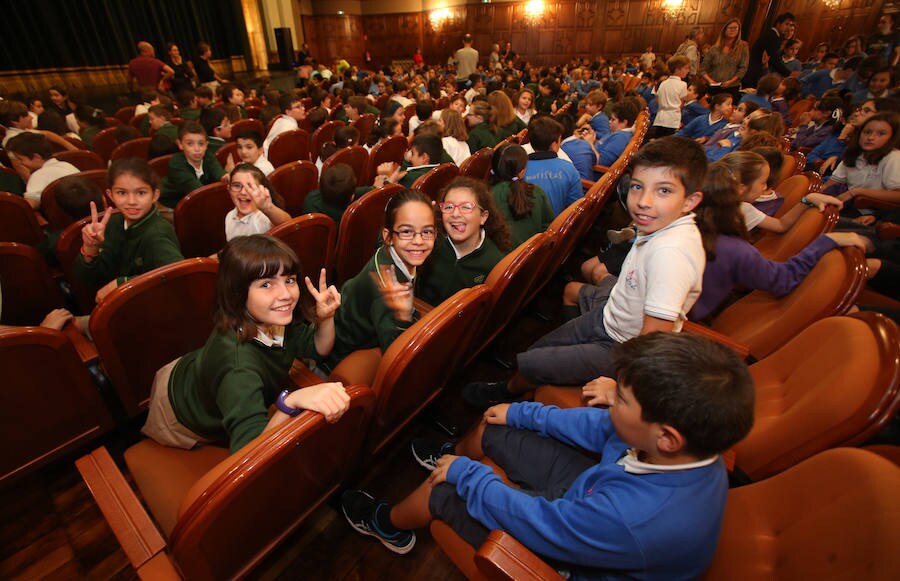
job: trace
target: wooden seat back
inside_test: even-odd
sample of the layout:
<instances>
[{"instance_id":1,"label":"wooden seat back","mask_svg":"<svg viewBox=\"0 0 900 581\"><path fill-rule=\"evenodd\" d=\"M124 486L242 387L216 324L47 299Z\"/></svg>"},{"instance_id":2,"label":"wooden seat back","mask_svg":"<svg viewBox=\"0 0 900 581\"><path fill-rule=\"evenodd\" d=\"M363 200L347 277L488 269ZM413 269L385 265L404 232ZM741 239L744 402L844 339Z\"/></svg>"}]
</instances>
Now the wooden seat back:
<instances>
[{"instance_id":1,"label":"wooden seat back","mask_svg":"<svg viewBox=\"0 0 900 581\"><path fill-rule=\"evenodd\" d=\"M64 306L64 298L60 289L54 280L44 259L34 247L25 244L10 242L0 242L0 286L3 304L0 313L0 323L7 325L38 325L51 310Z\"/></svg>"},{"instance_id":2,"label":"wooden seat back","mask_svg":"<svg viewBox=\"0 0 900 581\"><path fill-rule=\"evenodd\" d=\"M302 129L298 129L285 132L278 135L269 145L267 153L267 157L272 164L277 169L291 162L303 160L309 161L310 155L310 137L308 132Z\"/></svg>"},{"instance_id":3,"label":"wooden seat back","mask_svg":"<svg viewBox=\"0 0 900 581\"><path fill-rule=\"evenodd\" d=\"M186 257L199 257L208 256L219 251L225 244L225 217L234 207L225 183L221 181L195 189L179 201L174 211L174 227L181 246L182 255Z\"/></svg>"},{"instance_id":4,"label":"wooden seat back","mask_svg":"<svg viewBox=\"0 0 900 581\"><path fill-rule=\"evenodd\" d=\"M406 138L402 135L396 135L384 139L373 147L370 153L367 168L367 175L365 184L372 184L377 174L377 167L383 163L392 162L399 164L402 163L405 153L408 148L409 144Z\"/></svg>"},{"instance_id":5,"label":"wooden seat back","mask_svg":"<svg viewBox=\"0 0 900 581\"><path fill-rule=\"evenodd\" d=\"M473 153L467 158L462 163L459 167L459 175L481 180L487 180L490 174L493 155L493 148L485 148Z\"/></svg>"},{"instance_id":6,"label":"wooden seat back","mask_svg":"<svg viewBox=\"0 0 900 581\"><path fill-rule=\"evenodd\" d=\"M7 242L15 242L35 246L45 239L45 235L39 223L34 210L23 197L6 192L0 192L0 241Z\"/></svg>"},{"instance_id":7,"label":"wooden seat back","mask_svg":"<svg viewBox=\"0 0 900 581\"><path fill-rule=\"evenodd\" d=\"M459 175L459 170L455 164L451 163L445 163L433 168L419 178L412 184L411 189L418 190L424 193L436 201L438 198L441 190L455 178Z\"/></svg>"},{"instance_id":8,"label":"wooden seat back","mask_svg":"<svg viewBox=\"0 0 900 581\"><path fill-rule=\"evenodd\" d=\"M359 138L357 145L365 144L368 137L375 125L376 119L375 114L367 113L362 115L355 121L350 124L359 131ZM383 108L379 106L379 110Z\"/></svg>"},{"instance_id":9,"label":"wooden seat back","mask_svg":"<svg viewBox=\"0 0 900 581\"><path fill-rule=\"evenodd\" d=\"M137 158L149 160L149 148L152 137L141 137L139 138L130 140L123 143L114 148L110 155L110 161L126 158Z\"/></svg>"},{"instance_id":10,"label":"wooden seat back","mask_svg":"<svg viewBox=\"0 0 900 581\"><path fill-rule=\"evenodd\" d=\"M321 174L329 168L336 164L343 163L349 165L352 169L357 178L357 185L362 186L366 185L366 172L369 159L369 152L361 146L357 145L340 149L323 162Z\"/></svg>"},{"instance_id":11,"label":"wooden seat back","mask_svg":"<svg viewBox=\"0 0 900 581\"><path fill-rule=\"evenodd\" d=\"M266 134L266 128L259 119L249 118L242 119L232 124L231 128L232 140L239 133L245 131L252 131L257 133L262 138L264 138Z\"/></svg>"},{"instance_id":12,"label":"wooden seat back","mask_svg":"<svg viewBox=\"0 0 900 581\"><path fill-rule=\"evenodd\" d=\"M334 139L334 134L337 128L344 124L339 121L328 121L315 130L311 137L309 152L309 159L314 163L319 156L324 144Z\"/></svg>"},{"instance_id":13,"label":"wooden seat back","mask_svg":"<svg viewBox=\"0 0 900 581\"><path fill-rule=\"evenodd\" d=\"M299 216L272 228L268 233L281 240L294 250L298 257L304 275L309 277L315 287L319 288L320 272L324 267L328 276L328 280L332 280L336 235L337 226L329 216L318 213L312 213ZM305 284L300 283L301 302L307 309L314 308L315 302L311 295L307 292Z\"/></svg>"},{"instance_id":14,"label":"wooden seat back","mask_svg":"<svg viewBox=\"0 0 900 581\"><path fill-rule=\"evenodd\" d=\"M300 161L292 161L280 166L268 176L269 181L285 202L285 210L293 217L303 215L303 207L307 194L318 187L318 181L319 173L317 167L310 161L304 159Z\"/></svg>"},{"instance_id":15,"label":"wooden seat back","mask_svg":"<svg viewBox=\"0 0 900 581\"><path fill-rule=\"evenodd\" d=\"M71 151L70 150L54 153L53 157L60 161L66 162L75 166L79 171L96 170L106 170L107 166L106 161L99 155L93 151L83 150Z\"/></svg>"},{"instance_id":16,"label":"wooden seat back","mask_svg":"<svg viewBox=\"0 0 900 581\"><path fill-rule=\"evenodd\" d=\"M380 188L373 190L351 203L344 212L341 222L336 251L335 280L339 288L349 279L358 274L373 255L377 247L377 241L381 240L381 233L384 227L384 209L391 198L404 190L403 186L396 184L388 184Z\"/></svg>"}]
</instances>

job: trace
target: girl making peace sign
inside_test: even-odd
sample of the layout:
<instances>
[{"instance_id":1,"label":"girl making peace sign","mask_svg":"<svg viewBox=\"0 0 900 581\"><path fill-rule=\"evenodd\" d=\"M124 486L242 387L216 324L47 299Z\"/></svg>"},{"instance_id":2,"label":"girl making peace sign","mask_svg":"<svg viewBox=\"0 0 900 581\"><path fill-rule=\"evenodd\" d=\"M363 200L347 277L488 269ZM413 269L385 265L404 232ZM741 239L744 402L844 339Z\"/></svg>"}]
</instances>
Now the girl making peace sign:
<instances>
[{"instance_id":1,"label":"girl making peace sign","mask_svg":"<svg viewBox=\"0 0 900 581\"><path fill-rule=\"evenodd\" d=\"M107 176L110 187L107 194L119 211L113 215L111 208L107 208L101 217L95 204L91 202L91 222L82 229L83 244L76 265L76 274L83 283L100 288L95 298L99 303L114 289L129 278L183 259L178 241L172 225L160 216L156 208L156 202L159 197L158 179L151 171L146 160L133 158L115 160L109 168Z\"/></svg>"}]
</instances>

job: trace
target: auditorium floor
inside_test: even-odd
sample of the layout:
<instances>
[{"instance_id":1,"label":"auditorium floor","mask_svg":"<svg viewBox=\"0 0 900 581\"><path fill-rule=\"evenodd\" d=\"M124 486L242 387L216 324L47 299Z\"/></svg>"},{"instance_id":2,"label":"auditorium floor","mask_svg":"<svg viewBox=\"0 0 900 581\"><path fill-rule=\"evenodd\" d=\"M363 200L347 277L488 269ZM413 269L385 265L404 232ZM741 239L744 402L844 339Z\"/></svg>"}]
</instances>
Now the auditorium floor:
<instances>
[{"instance_id":1,"label":"auditorium floor","mask_svg":"<svg viewBox=\"0 0 900 581\"><path fill-rule=\"evenodd\" d=\"M0 491L0 579L74 579L113 580L137 578L73 464L76 456L58 461ZM253 573L259 579L361 580L392 579L458 580L465 579L435 544L426 529L418 533L417 545L409 555L401 556L389 552L375 540L353 532L331 503L321 508ZM397 501L414 489L428 474L413 461L407 443L414 436L441 437L426 420L421 420L407 435L403 435L382 462L366 474L361 485L378 497ZM509 373L487 357L482 357L445 391L437 406L464 428L478 420L479 412L464 405L458 398L459 388L468 378L498 379ZM547 324L536 317L525 316L501 338L505 353L524 348L547 328ZM115 437L104 441L116 459L127 444L125 437Z\"/></svg>"}]
</instances>

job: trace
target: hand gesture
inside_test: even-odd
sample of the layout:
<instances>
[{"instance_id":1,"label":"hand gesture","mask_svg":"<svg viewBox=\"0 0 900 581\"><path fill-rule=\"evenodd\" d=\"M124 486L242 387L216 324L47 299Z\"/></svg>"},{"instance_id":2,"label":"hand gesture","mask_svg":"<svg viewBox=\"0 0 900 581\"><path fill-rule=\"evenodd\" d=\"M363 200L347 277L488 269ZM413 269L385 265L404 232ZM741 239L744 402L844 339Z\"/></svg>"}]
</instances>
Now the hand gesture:
<instances>
[{"instance_id":1,"label":"hand gesture","mask_svg":"<svg viewBox=\"0 0 900 581\"><path fill-rule=\"evenodd\" d=\"M495 405L489 408L484 412L483 419L487 424L506 426L507 424L507 412L511 404L507 403Z\"/></svg>"},{"instance_id":2,"label":"hand gesture","mask_svg":"<svg viewBox=\"0 0 900 581\"><path fill-rule=\"evenodd\" d=\"M287 396L286 402L289 406L313 411L321 413L329 423L336 423L349 407L350 397L340 382L320 384L296 390Z\"/></svg>"},{"instance_id":3,"label":"hand gesture","mask_svg":"<svg viewBox=\"0 0 900 581\"><path fill-rule=\"evenodd\" d=\"M431 474L428 480L432 487L447 481L447 473L451 465L459 456L450 454L446 454L437 460L437 467Z\"/></svg>"},{"instance_id":4,"label":"hand gesture","mask_svg":"<svg viewBox=\"0 0 900 581\"><path fill-rule=\"evenodd\" d=\"M607 377L598 377L585 385L582 389L583 399L588 406L608 407L614 405L615 399L615 394L617 385L615 380Z\"/></svg>"},{"instance_id":5,"label":"hand gesture","mask_svg":"<svg viewBox=\"0 0 900 581\"><path fill-rule=\"evenodd\" d=\"M53 329L60 331L69 320L73 318L72 312L71 314L67 309L59 308L52 311L46 316L40 324L41 327Z\"/></svg>"},{"instance_id":6,"label":"hand gesture","mask_svg":"<svg viewBox=\"0 0 900 581\"><path fill-rule=\"evenodd\" d=\"M99 289L95 295L95 299L98 304L103 301L108 294L118 287L118 280L114 279Z\"/></svg>"},{"instance_id":7,"label":"hand gesture","mask_svg":"<svg viewBox=\"0 0 900 581\"><path fill-rule=\"evenodd\" d=\"M411 321L414 308L414 297L411 283L399 283L394 265L379 267L379 273L370 273L383 298L385 305L393 312L396 319L403 321Z\"/></svg>"},{"instance_id":8,"label":"hand gesture","mask_svg":"<svg viewBox=\"0 0 900 581\"><path fill-rule=\"evenodd\" d=\"M265 213L270 209L273 204L269 190L264 186L251 182L245 183L244 188L257 208Z\"/></svg>"},{"instance_id":9,"label":"hand gesture","mask_svg":"<svg viewBox=\"0 0 900 581\"><path fill-rule=\"evenodd\" d=\"M854 232L832 232L825 235L828 237L841 247L846 247L850 246L858 248L865 253L874 251L874 245L871 240Z\"/></svg>"},{"instance_id":10,"label":"hand gesture","mask_svg":"<svg viewBox=\"0 0 900 581\"><path fill-rule=\"evenodd\" d=\"M341 298L340 294L334 285L328 286L326 276L326 271L323 267L320 274L319 289L317 290L311 281L309 277L305 277L305 283L309 292L314 299L316 304L315 308L316 317L319 322L333 317L336 311L340 306L341 302Z\"/></svg>"},{"instance_id":11,"label":"hand gesture","mask_svg":"<svg viewBox=\"0 0 900 581\"><path fill-rule=\"evenodd\" d=\"M580 130L580 137L592 145L594 145L596 141L596 134L594 130L588 125L584 125Z\"/></svg>"},{"instance_id":12,"label":"hand gesture","mask_svg":"<svg viewBox=\"0 0 900 581\"><path fill-rule=\"evenodd\" d=\"M832 156L823 161L819 168L819 173L824 175L828 172L833 170L836 166L838 162L838 156Z\"/></svg>"},{"instance_id":13,"label":"hand gesture","mask_svg":"<svg viewBox=\"0 0 900 581\"><path fill-rule=\"evenodd\" d=\"M112 208L107 208L104 213L102 219L99 218L96 205L94 201L90 202L91 216L91 222L85 225L82 230L83 248L94 254L98 253L105 239L105 230L112 212Z\"/></svg>"},{"instance_id":14,"label":"hand gesture","mask_svg":"<svg viewBox=\"0 0 900 581\"><path fill-rule=\"evenodd\" d=\"M230 174L236 165L235 160L233 156L229 154L226 159L225 167L223 168L227 174Z\"/></svg>"},{"instance_id":15,"label":"hand gesture","mask_svg":"<svg viewBox=\"0 0 900 581\"><path fill-rule=\"evenodd\" d=\"M824 211L827 206L831 205L836 207L839 209L843 208L843 194L840 199L829 195L818 193L811 193L806 196L807 201L813 204L820 212Z\"/></svg>"}]
</instances>

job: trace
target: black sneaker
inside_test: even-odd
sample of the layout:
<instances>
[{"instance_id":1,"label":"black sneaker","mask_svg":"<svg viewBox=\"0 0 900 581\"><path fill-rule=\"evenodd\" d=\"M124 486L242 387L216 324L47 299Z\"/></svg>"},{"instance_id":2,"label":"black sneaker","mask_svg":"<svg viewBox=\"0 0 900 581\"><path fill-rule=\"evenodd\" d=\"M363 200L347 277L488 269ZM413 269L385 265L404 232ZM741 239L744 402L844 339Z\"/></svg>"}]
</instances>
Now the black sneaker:
<instances>
[{"instance_id":1,"label":"black sneaker","mask_svg":"<svg viewBox=\"0 0 900 581\"><path fill-rule=\"evenodd\" d=\"M506 389L506 382L473 382L464 386L462 390L462 396L465 402L475 407L486 408L502 403L506 403L514 401L518 398L510 394Z\"/></svg>"},{"instance_id":2,"label":"black sneaker","mask_svg":"<svg viewBox=\"0 0 900 581\"><path fill-rule=\"evenodd\" d=\"M440 457L446 454L453 454L455 448L453 442L439 442L422 438L416 438L411 443L411 450L414 457L418 464L430 471L437 469L437 462Z\"/></svg>"},{"instance_id":3,"label":"black sneaker","mask_svg":"<svg viewBox=\"0 0 900 581\"><path fill-rule=\"evenodd\" d=\"M407 554L415 545L416 537L414 531L399 530L392 534L385 534L377 526L374 516L377 509L382 506L384 511L388 507L387 503L377 501L369 494L360 490L348 490L343 493L341 500L342 511L347 521L357 532L377 538L386 548L398 554Z\"/></svg>"}]
</instances>

